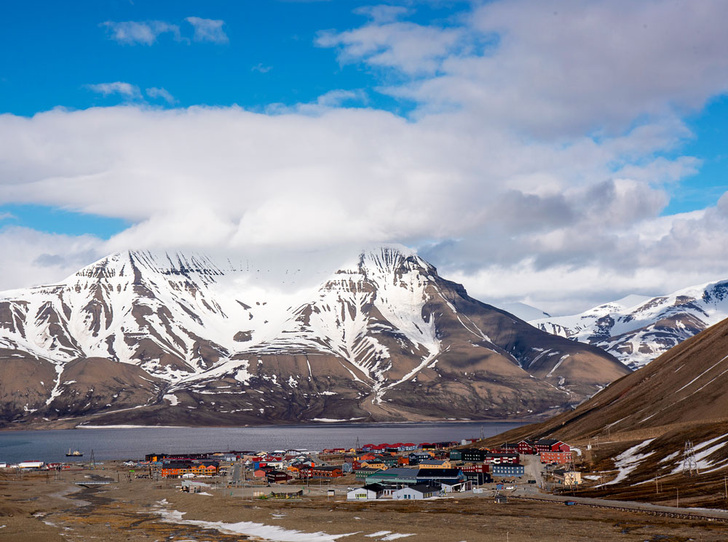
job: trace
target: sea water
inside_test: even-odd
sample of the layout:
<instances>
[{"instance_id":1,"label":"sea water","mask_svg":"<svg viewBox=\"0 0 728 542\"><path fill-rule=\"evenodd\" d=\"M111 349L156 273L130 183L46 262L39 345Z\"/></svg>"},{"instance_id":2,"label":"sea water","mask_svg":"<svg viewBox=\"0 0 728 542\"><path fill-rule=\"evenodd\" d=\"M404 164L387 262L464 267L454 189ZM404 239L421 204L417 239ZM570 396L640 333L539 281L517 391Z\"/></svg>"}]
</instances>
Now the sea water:
<instances>
[{"instance_id":1,"label":"sea water","mask_svg":"<svg viewBox=\"0 0 728 542\"><path fill-rule=\"evenodd\" d=\"M307 450L319 450L336 447L351 448L357 445L402 442L416 443L453 441L494 436L523 424L513 422L436 422L438 423L328 424L284 426L240 427L122 427L37 431L0 431L0 462L14 463L35 460L47 462L72 461L89 462L92 452L95 460L138 460L151 453L196 453L222 451L265 451L294 449ZM83 457L69 458L64 455L70 450L83 452Z\"/></svg>"}]
</instances>

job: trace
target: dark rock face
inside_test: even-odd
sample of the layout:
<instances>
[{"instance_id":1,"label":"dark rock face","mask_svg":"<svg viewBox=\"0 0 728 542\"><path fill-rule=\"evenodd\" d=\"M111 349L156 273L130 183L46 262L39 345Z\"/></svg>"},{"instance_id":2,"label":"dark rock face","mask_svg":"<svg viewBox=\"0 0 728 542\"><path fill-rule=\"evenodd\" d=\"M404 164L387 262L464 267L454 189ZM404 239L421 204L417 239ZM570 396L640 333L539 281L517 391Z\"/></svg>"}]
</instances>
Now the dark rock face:
<instances>
[{"instance_id":1,"label":"dark rock face","mask_svg":"<svg viewBox=\"0 0 728 542\"><path fill-rule=\"evenodd\" d=\"M220 267L205 257L131 252L109 256L57 285L0 295L0 373L7 375L0 383L4 423L75 417L95 423L200 424L228 425L337 420L416 420L450 418L492 419L541 417L579 403L630 370L599 349L542 332L506 312L470 298L463 287L439 277L435 268L412 253L387 248L362 254L356 262L338 270L322 283L287 294L259 286L260 270L229 263ZM17 375L21 371L33 375L26 382Z\"/></svg>"}]
</instances>

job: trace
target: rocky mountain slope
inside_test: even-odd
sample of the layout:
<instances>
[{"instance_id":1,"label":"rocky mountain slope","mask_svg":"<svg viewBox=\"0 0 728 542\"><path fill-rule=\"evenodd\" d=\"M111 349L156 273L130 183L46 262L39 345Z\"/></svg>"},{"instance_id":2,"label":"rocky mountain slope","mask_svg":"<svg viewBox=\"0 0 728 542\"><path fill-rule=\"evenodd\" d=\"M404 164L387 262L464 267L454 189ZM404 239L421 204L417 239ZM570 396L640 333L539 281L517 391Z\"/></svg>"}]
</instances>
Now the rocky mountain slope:
<instances>
[{"instance_id":1,"label":"rocky mountain slope","mask_svg":"<svg viewBox=\"0 0 728 542\"><path fill-rule=\"evenodd\" d=\"M0 403L5 423L72 418L86 423L211 424L215 425L324 420L408 420L442 418L509 418L542 416L572 406L629 371L603 351L539 331L516 317L470 298L461 286L440 278L433 266L403 249L385 248L365 253L318 284L305 284L296 271L277 270L278 281L263 280L266 270L245 262L214 262L208 257L130 252L113 255L83 269L59 284L0 293Z\"/></svg>"},{"instance_id":2,"label":"rocky mountain slope","mask_svg":"<svg viewBox=\"0 0 728 542\"><path fill-rule=\"evenodd\" d=\"M488 444L498 444L504 440L553 437L578 445L581 452L580 458L606 475L591 493L628 499L660 500L655 494L659 483L672 488L667 498L674 499L676 489L687 500L690 495L694 495L697 504L724 507L726 502L709 500L723 492L724 477L728 472L728 319L683 342L641 369L613 383L606 389L571 411L540 424L525 426L491 440ZM690 483L686 484L685 474L691 475Z\"/></svg>"},{"instance_id":3,"label":"rocky mountain slope","mask_svg":"<svg viewBox=\"0 0 728 542\"><path fill-rule=\"evenodd\" d=\"M728 281L721 281L684 289L668 295L651 298L639 296L630 296L621 300L596 307L578 315L541 318L530 320L531 324L544 331L597 346L608 352L633 369L643 366L686 339L728 317Z\"/></svg>"}]
</instances>

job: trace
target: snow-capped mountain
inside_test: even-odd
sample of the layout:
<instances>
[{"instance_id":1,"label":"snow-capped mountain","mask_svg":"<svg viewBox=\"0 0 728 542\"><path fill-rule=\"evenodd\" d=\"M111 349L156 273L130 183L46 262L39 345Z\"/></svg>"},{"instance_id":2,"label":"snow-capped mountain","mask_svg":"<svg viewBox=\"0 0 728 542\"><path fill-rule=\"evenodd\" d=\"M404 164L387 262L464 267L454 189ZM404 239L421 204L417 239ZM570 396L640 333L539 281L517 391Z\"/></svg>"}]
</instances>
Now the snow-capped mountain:
<instances>
[{"instance_id":1,"label":"snow-capped mountain","mask_svg":"<svg viewBox=\"0 0 728 542\"><path fill-rule=\"evenodd\" d=\"M117 253L85 268L59 284L0 293L0 401L5 421L91 415L96 423L255 423L325 419L422 419L448 417L488 418L536 416L577 403L628 371L601 350L543 333L505 312L471 299L462 287L439 277L434 267L406 249L385 248L366 252L321 283L308 283L299 276L299 269L277 270L278 282L265 280L266 270L248 262L214 261L207 256L142 252Z\"/></svg>"},{"instance_id":2,"label":"snow-capped mountain","mask_svg":"<svg viewBox=\"0 0 728 542\"><path fill-rule=\"evenodd\" d=\"M679 343L728 317L728 280L686 288L669 295L655 297L629 296L621 300L599 306L578 315L535 319L529 322L536 327L553 334L597 346L612 354L626 365L633 369L643 366Z\"/></svg>"}]
</instances>

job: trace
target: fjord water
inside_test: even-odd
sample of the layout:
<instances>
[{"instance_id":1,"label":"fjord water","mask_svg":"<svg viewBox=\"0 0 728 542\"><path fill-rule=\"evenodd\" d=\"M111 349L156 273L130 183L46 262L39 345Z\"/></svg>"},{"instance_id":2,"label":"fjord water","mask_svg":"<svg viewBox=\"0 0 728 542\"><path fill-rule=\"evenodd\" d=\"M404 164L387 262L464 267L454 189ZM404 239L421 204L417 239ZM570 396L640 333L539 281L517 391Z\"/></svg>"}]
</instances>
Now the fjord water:
<instances>
[{"instance_id":1,"label":"fjord water","mask_svg":"<svg viewBox=\"0 0 728 542\"><path fill-rule=\"evenodd\" d=\"M435 423L303 425L226 428L170 427L91 428L85 429L37 431L0 431L0 462L15 463L22 461L38 460L47 462L68 461L89 461L92 450L96 461L116 459L142 459L148 453L191 453L221 451L252 451L289 449L318 450L334 447L354 447L358 440L361 445L372 443L459 441L463 439L493 436L524 424L512 422L441 422ZM82 458L65 458L69 449L84 452Z\"/></svg>"}]
</instances>

